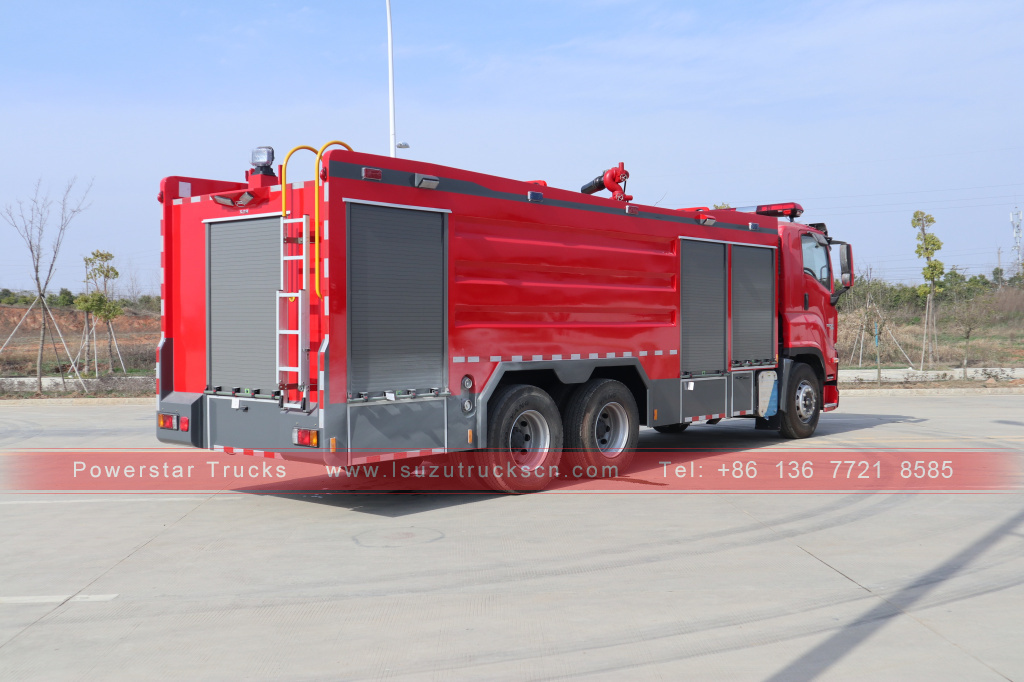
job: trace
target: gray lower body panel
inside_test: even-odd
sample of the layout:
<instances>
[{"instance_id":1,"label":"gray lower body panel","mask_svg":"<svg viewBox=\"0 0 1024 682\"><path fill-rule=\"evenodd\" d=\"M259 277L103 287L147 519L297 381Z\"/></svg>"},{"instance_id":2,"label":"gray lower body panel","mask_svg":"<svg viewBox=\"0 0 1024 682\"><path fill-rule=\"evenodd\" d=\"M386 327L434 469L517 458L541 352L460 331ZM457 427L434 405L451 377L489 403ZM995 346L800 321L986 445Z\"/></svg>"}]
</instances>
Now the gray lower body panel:
<instances>
[{"instance_id":1,"label":"gray lower body panel","mask_svg":"<svg viewBox=\"0 0 1024 682\"><path fill-rule=\"evenodd\" d=\"M648 425L655 426L669 425L681 423L683 418L681 406L680 380L676 379L664 379L651 381L649 406Z\"/></svg>"},{"instance_id":2,"label":"gray lower body panel","mask_svg":"<svg viewBox=\"0 0 1024 682\"><path fill-rule=\"evenodd\" d=\"M417 400L378 403L352 403L349 407L349 419L350 449L353 455L359 457L371 454L442 448L446 448L446 414L445 399Z\"/></svg>"},{"instance_id":3,"label":"gray lower body panel","mask_svg":"<svg viewBox=\"0 0 1024 682\"><path fill-rule=\"evenodd\" d=\"M732 415L742 411L753 411L754 407L753 391L754 391L754 372L732 373Z\"/></svg>"},{"instance_id":4,"label":"gray lower body panel","mask_svg":"<svg viewBox=\"0 0 1024 682\"><path fill-rule=\"evenodd\" d=\"M224 396L207 396L207 448L225 447L287 453L290 458L320 462L324 461L320 449L298 447L292 444L292 429L296 427L311 429L319 429L319 411L315 410L308 414L300 411L282 410L275 401L240 398L236 399Z\"/></svg>"},{"instance_id":5,"label":"gray lower body panel","mask_svg":"<svg viewBox=\"0 0 1024 682\"><path fill-rule=\"evenodd\" d=\"M710 415L727 416L727 377L709 379L685 379L681 381L681 391L682 415L684 421Z\"/></svg>"}]
</instances>

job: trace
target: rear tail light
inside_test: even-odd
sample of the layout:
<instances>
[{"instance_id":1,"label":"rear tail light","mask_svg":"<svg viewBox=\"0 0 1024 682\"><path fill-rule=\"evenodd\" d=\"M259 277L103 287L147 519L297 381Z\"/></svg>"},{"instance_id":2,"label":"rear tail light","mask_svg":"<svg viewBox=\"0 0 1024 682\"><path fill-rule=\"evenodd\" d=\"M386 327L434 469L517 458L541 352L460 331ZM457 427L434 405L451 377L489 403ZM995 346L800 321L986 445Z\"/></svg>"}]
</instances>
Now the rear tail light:
<instances>
[{"instance_id":1,"label":"rear tail light","mask_svg":"<svg viewBox=\"0 0 1024 682\"><path fill-rule=\"evenodd\" d=\"M173 414L168 414L158 413L157 417L158 419L158 427L162 429L174 430L178 430L178 416ZM186 424L187 426L187 419Z\"/></svg>"},{"instance_id":2,"label":"rear tail light","mask_svg":"<svg viewBox=\"0 0 1024 682\"><path fill-rule=\"evenodd\" d=\"M295 427L292 433L292 441L295 446L318 447L319 443L318 431L314 429L303 429Z\"/></svg>"},{"instance_id":3,"label":"rear tail light","mask_svg":"<svg viewBox=\"0 0 1024 682\"><path fill-rule=\"evenodd\" d=\"M183 432L189 432L189 418L185 417L179 417L179 430Z\"/></svg>"}]
</instances>

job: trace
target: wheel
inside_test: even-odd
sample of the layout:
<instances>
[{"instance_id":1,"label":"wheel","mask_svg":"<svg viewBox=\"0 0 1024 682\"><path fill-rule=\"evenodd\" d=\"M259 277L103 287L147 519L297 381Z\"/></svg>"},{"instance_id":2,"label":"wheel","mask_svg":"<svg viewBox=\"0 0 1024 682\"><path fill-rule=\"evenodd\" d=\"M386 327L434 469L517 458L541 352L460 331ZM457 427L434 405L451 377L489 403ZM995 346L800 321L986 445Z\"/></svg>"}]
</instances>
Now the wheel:
<instances>
[{"instance_id":1,"label":"wheel","mask_svg":"<svg viewBox=\"0 0 1024 682\"><path fill-rule=\"evenodd\" d=\"M816 374L810 366L804 363L795 363L789 375L784 405L787 407L780 417L780 432L783 437L796 439L809 437L814 433L820 416L821 398L821 388Z\"/></svg>"},{"instance_id":2,"label":"wheel","mask_svg":"<svg viewBox=\"0 0 1024 682\"><path fill-rule=\"evenodd\" d=\"M682 423L680 424L673 424L653 427L657 432L665 434L674 434L683 432L691 424L687 423Z\"/></svg>"},{"instance_id":3,"label":"wheel","mask_svg":"<svg viewBox=\"0 0 1024 682\"><path fill-rule=\"evenodd\" d=\"M529 492L543 489L557 476L563 443L563 430L561 418L555 401L544 391L531 385L510 385L499 390L488 403L488 427L487 450L474 454L473 462L477 465L476 476L492 489L501 492Z\"/></svg>"},{"instance_id":4,"label":"wheel","mask_svg":"<svg viewBox=\"0 0 1024 682\"><path fill-rule=\"evenodd\" d=\"M635 454L639 434L639 416L637 406L632 394L626 386L619 382L609 379L593 379L577 389L570 398L566 409L565 424L568 473L575 477L614 477L627 472Z\"/></svg>"}]
</instances>

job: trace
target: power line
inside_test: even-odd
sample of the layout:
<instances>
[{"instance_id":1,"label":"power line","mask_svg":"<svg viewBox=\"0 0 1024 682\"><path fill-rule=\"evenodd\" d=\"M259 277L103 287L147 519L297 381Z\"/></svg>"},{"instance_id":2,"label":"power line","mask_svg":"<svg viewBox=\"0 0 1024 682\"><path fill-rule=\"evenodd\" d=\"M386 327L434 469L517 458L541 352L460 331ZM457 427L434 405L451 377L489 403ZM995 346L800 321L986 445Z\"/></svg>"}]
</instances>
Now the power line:
<instances>
[{"instance_id":1,"label":"power line","mask_svg":"<svg viewBox=\"0 0 1024 682\"><path fill-rule=\"evenodd\" d=\"M898 213L907 213L910 209L901 209L899 210L877 211L842 213L825 213L821 214L811 211L806 211L806 213L811 213L816 216L825 217L850 216L861 215L872 215ZM997 204L979 204L963 206L955 206L937 207L930 209L935 211L986 207L1005 206L1005 201Z\"/></svg>"},{"instance_id":2,"label":"power line","mask_svg":"<svg viewBox=\"0 0 1024 682\"><path fill-rule=\"evenodd\" d=\"M996 199L1012 199L1019 195L988 196L942 199L919 200L878 204L861 204L849 206L841 206L821 207L817 210L828 210L854 208L863 208L908 205L932 204L942 202L969 201ZM946 208L957 208L955 207L944 207Z\"/></svg>"},{"instance_id":3,"label":"power line","mask_svg":"<svg viewBox=\"0 0 1024 682\"><path fill-rule=\"evenodd\" d=\"M843 195L816 197L808 197L804 200L836 199L839 198L860 198L880 196L891 196L909 194L918 194L940 192L949 192L973 190L1024 186L1024 183L1009 183L1011 184L980 186L962 188L954 188L893 192L853 195Z\"/></svg>"}]
</instances>

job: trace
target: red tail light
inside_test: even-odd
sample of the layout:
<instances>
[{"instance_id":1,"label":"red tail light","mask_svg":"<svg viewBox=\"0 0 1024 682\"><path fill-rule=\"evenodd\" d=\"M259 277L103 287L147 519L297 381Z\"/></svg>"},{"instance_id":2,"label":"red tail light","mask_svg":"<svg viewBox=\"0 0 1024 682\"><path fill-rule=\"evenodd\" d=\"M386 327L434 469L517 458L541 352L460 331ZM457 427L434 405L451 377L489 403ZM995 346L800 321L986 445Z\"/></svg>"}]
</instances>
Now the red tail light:
<instances>
[{"instance_id":1,"label":"red tail light","mask_svg":"<svg viewBox=\"0 0 1024 682\"><path fill-rule=\"evenodd\" d=\"M189 418L185 417L179 417L179 430L183 432L189 432Z\"/></svg>"},{"instance_id":2,"label":"red tail light","mask_svg":"<svg viewBox=\"0 0 1024 682\"><path fill-rule=\"evenodd\" d=\"M171 430L178 430L178 415L158 413L157 418L159 428Z\"/></svg>"},{"instance_id":3,"label":"red tail light","mask_svg":"<svg viewBox=\"0 0 1024 682\"><path fill-rule=\"evenodd\" d=\"M293 436L292 440L294 445L310 447L318 447L319 445L318 431L311 429L303 429L295 427L297 428L293 428Z\"/></svg>"}]
</instances>

